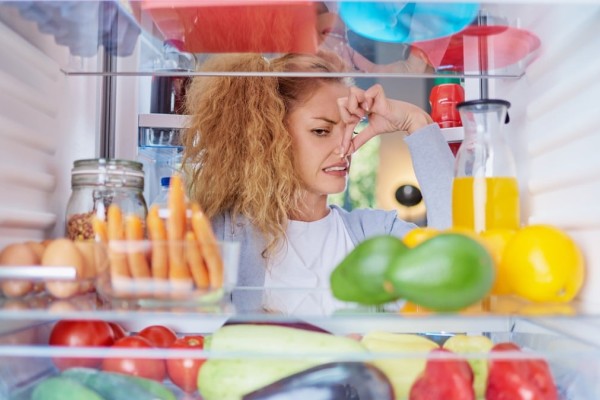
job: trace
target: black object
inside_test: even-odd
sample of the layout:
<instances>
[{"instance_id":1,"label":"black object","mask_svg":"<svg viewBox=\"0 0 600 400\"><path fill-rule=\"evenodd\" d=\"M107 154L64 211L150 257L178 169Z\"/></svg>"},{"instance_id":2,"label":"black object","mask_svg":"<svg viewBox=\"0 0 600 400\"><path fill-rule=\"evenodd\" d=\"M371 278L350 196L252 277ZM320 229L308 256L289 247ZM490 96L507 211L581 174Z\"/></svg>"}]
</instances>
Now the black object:
<instances>
[{"instance_id":1,"label":"black object","mask_svg":"<svg viewBox=\"0 0 600 400\"><path fill-rule=\"evenodd\" d=\"M314 367L287 377L243 396L242 400L274 400L278 399L297 400L394 400L393 389L389 380L377 367L361 362L333 362Z\"/></svg>"},{"instance_id":2,"label":"black object","mask_svg":"<svg viewBox=\"0 0 600 400\"><path fill-rule=\"evenodd\" d=\"M190 82L190 78L183 76L153 76L151 87L151 101L150 112L162 114L184 114L184 104L186 91L187 87Z\"/></svg>"},{"instance_id":3,"label":"black object","mask_svg":"<svg viewBox=\"0 0 600 400\"><path fill-rule=\"evenodd\" d=\"M412 185L402 185L397 189L395 193L395 197L396 201L402 205L407 207L411 207L419 204L422 200L422 195L419 189Z\"/></svg>"}]
</instances>

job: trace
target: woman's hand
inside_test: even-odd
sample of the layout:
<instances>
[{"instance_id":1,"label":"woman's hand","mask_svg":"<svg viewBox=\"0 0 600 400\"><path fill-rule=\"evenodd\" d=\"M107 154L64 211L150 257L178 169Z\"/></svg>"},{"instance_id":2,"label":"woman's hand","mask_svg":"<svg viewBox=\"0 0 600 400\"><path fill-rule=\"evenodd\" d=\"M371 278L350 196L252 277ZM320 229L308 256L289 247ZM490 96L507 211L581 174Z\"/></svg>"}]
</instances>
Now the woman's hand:
<instances>
[{"instance_id":1,"label":"woman's hand","mask_svg":"<svg viewBox=\"0 0 600 400\"><path fill-rule=\"evenodd\" d=\"M341 145L340 154L342 158L358 149L374 136L385 133L401 131L409 135L415 131L433 122L430 116L422 109L410 103L387 98L381 85L377 84L365 90L352 86L348 97L337 99L342 121L346 124L346 128ZM358 135L354 136L354 129L363 117L368 117L369 123Z\"/></svg>"}]
</instances>

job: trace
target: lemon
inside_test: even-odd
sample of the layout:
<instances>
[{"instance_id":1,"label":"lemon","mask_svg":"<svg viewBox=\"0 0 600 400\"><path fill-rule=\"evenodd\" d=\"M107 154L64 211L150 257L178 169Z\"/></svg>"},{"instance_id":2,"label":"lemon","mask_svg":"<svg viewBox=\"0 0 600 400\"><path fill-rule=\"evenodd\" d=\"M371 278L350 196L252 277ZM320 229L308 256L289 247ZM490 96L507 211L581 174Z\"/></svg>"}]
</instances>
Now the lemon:
<instances>
[{"instance_id":1,"label":"lemon","mask_svg":"<svg viewBox=\"0 0 600 400\"><path fill-rule=\"evenodd\" d=\"M480 233L480 237L493 258L496 269L496 275L494 285L491 291L492 294L499 295L510 294L510 289L507 279L507 274L501 261L506 247L511 238L515 235L516 231L509 229L491 229Z\"/></svg>"},{"instance_id":2,"label":"lemon","mask_svg":"<svg viewBox=\"0 0 600 400\"><path fill-rule=\"evenodd\" d=\"M431 238L435 236L440 233L437 229L429 227L418 227L410 231L403 237L403 241L407 247L412 248L418 245L426 240Z\"/></svg>"},{"instance_id":3,"label":"lemon","mask_svg":"<svg viewBox=\"0 0 600 400\"><path fill-rule=\"evenodd\" d=\"M532 301L541 302L567 302L573 299L582 287L585 272L583 255L577 245L572 238L558 228L548 225L532 225L520 229L507 244L501 260L500 270L505 271L507 281L510 288L515 294Z\"/></svg>"}]
</instances>

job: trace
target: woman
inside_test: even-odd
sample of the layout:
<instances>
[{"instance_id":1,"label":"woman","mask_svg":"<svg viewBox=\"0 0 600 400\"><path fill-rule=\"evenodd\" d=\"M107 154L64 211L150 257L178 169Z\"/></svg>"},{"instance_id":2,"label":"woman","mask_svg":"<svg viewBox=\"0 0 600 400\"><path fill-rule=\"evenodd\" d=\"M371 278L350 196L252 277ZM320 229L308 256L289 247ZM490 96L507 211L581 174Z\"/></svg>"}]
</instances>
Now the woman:
<instances>
[{"instance_id":1,"label":"woman","mask_svg":"<svg viewBox=\"0 0 600 400\"><path fill-rule=\"evenodd\" d=\"M192 122L184 137L184 163L190 167L191 197L198 202L212 220L215 233L220 240L241 242L241 257L238 286L303 287L327 288L331 271L358 242L378 234L391 234L401 237L416 225L398 219L395 211L359 210L349 212L327 204L327 195L342 192L346 186L352 153L377 134L400 131L406 134L415 169L426 203L430 225L444 228L450 225L450 206L453 157L438 128L424 111L408 103L387 99L381 86L376 85L365 91L351 86L348 79L326 76L345 69L338 57L327 54L317 56L290 54L269 61L257 54L214 56L202 68L209 71L254 71L259 73L312 72L320 77L267 76L253 77L196 77L188 90L186 106ZM267 298L264 306L286 312L322 305L321 299L313 299L304 292L295 297L289 292L285 299ZM355 136L353 130L359 120L368 115L369 125ZM259 306L256 299L237 299L236 304L251 308Z\"/></svg>"}]
</instances>

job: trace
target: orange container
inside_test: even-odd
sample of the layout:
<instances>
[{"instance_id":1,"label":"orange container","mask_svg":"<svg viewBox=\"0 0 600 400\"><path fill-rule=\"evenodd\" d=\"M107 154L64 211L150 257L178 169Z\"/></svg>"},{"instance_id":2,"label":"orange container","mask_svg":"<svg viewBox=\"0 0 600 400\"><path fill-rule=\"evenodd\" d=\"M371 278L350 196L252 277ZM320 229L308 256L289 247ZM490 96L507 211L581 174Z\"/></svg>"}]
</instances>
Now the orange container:
<instances>
[{"instance_id":1,"label":"orange container","mask_svg":"<svg viewBox=\"0 0 600 400\"><path fill-rule=\"evenodd\" d=\"M141 1L141 12L149 15L165 40L176 40L182 43L182 51L197 53L247 52L268 53L291 52L316 53L318 41L315 3L303 0L264 0L260 1L226 0L216 1L212 0L196 1L191 0L155 1Z\"/></svg>"}]
</instances>

